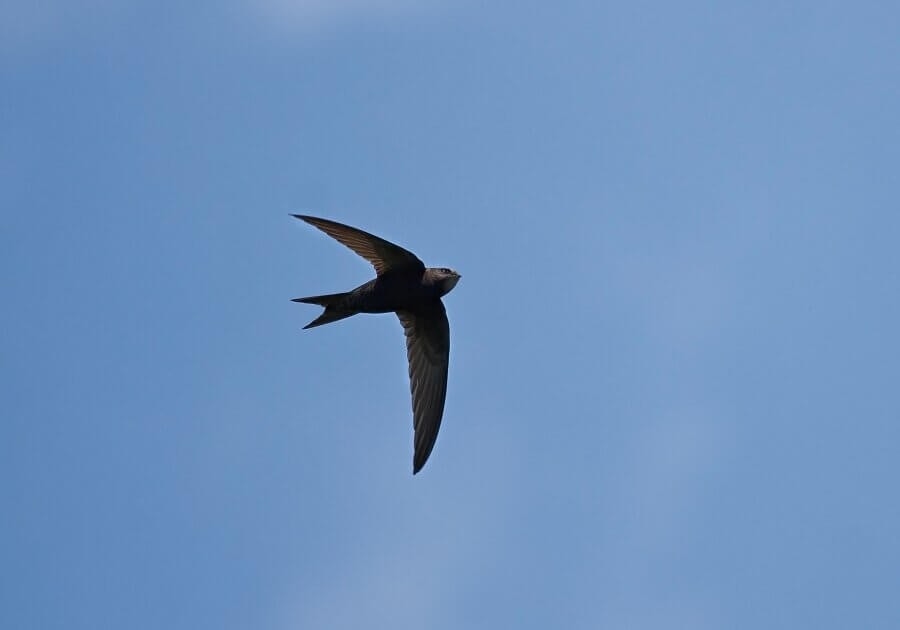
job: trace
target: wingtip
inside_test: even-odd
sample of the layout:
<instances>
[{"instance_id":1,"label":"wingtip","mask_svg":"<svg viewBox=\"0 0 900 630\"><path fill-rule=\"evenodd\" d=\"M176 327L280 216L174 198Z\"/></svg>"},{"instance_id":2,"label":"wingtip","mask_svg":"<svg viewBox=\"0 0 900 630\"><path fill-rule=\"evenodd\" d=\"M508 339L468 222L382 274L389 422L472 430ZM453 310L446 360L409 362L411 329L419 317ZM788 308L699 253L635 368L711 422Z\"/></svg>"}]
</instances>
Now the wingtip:
<instances>
[{"instance_id":1,"label":"wingtip","mask_svg":"<svg viewBox=\"0 0 900 630\"><path fill-rule=\"evenodd\" d=\"M303 221L311 225L318 226L318 222L326 221L310 215L296 214L291 213L290 216Z\"/></svg>"}]
</instances>

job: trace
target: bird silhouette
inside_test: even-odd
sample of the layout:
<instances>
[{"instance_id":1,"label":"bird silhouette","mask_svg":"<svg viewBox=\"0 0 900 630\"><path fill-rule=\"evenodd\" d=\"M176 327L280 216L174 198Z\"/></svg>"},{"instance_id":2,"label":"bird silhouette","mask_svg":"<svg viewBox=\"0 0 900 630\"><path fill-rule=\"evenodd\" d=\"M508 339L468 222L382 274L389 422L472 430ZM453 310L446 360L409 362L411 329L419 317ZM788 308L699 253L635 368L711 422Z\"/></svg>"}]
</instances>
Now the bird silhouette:
<instances>
[{"instance_id":1,"label":"bird silhouette","mask_svg":"<svg viewBox=\"0 0 900 630\"><path fill-rule=\"evenodd\" d=\"M318 228L369 261L375 269L376 278L347 292L299 298L292 301L323 306L325 310L303 329L311 328L343 319L359 313L396 313L405 331L414 424L414 443L413 474L418 473L426 462L434 446L442 418L446 395L450 345L449 324L441 297L453 289L461 277L456 271L446 268L427 268L416 255L390 242L358 229L331 220L296 214L291 215Z\"/></svg>"}]
</instances>

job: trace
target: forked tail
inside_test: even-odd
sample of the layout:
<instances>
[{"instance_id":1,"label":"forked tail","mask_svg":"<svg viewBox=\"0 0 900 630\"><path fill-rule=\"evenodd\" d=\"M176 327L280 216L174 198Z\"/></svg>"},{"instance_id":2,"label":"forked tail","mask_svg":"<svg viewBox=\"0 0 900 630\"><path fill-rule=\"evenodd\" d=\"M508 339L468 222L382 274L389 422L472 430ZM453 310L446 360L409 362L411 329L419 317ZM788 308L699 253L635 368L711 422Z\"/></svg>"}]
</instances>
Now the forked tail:
<instances>
[{"instance_id":1,"label":"forked tail","mask_svg":"<svg viewBox=\"0 0 900 630\"><path fill-rule=\"evenodd\" d=\"M305 326L304 329L310 328L333 322L353 315L357 312L341 309L340 304L349 293L338 293L325 295L296 298L291 301L319 305L325 307L325 311L317 318Z\"/></svg>"}]
</instances>

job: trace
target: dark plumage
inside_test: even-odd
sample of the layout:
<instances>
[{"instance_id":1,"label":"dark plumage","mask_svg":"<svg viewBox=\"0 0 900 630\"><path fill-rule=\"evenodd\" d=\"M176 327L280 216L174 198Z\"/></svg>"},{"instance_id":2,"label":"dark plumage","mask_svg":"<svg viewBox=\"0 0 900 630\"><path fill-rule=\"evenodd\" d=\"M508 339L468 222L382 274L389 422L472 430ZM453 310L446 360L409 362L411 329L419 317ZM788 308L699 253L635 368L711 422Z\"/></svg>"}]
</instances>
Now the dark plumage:
<instances>
[{"instance_id":1,"label":"dark plumage","mask_svg":"<svg viewBox=\"0 0 900 630\"><path fill-rule=\"evenodd\" d=\"M414 421L414 449L413 474L417 473L425 463L433 448L441 422L446 393L449 353L449 325L441 297L453 289L461 275L448 268L427 268L412 252L358 229L329 220L303 215L293 215L325 232L370 262L375 267L376 278L348 292L300 298L292 301L321 305L325 308L324 313L303 328L310 328L342 319L360 313L378 313L395 312L405 330Z\"/></svg>"}]
</instances>

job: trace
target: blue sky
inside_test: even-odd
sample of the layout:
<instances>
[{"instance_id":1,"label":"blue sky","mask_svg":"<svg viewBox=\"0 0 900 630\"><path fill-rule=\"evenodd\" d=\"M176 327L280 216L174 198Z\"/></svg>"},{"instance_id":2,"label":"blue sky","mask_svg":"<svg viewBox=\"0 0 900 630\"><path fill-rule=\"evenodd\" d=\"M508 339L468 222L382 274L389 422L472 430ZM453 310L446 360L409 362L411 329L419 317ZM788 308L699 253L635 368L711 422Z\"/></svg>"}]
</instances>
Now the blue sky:
<instances>
[{"instance_id":1,"label":"blue sky","mask_svg":"<svg viewBox=\"0 0 900 630\"><path fill-rule=\"evenodd\" d=\"M897 495L900 422L900 212L900 10L890 3L534 3L290 2L283 0L180 4L47 1L5 3L0 11L0 230L2 433L0 441L0 626L11 628L797 628L900 627L900 506ZM441 435L423 473L411 476L411 417L402 329L394 316L364 316L301 332L318 311L289 298L348 289L372 277L367 263L289 214L302 211L356 225L412 249L429 265L456 267L464 277L446 300L452 334L449 393Z\"/></svg>"}]
</instances>

